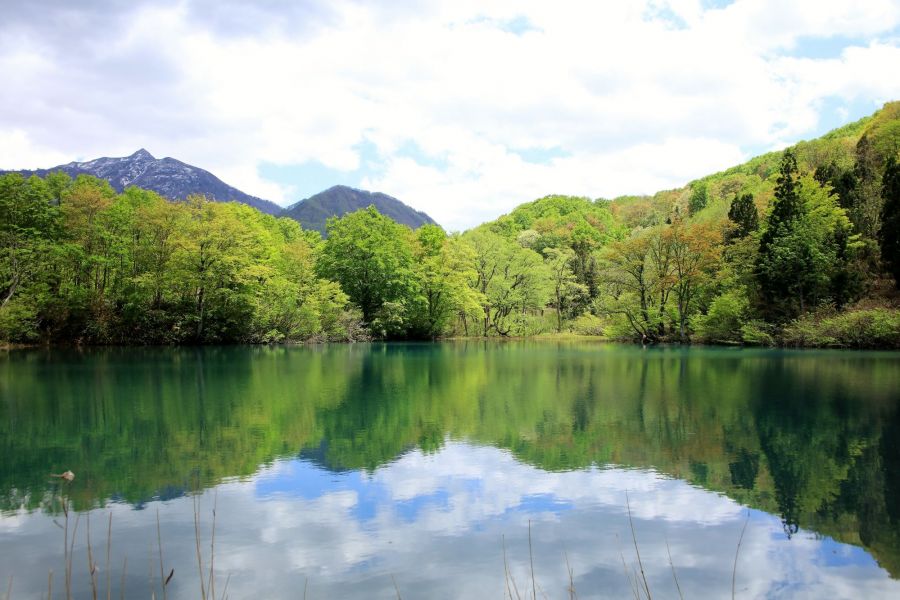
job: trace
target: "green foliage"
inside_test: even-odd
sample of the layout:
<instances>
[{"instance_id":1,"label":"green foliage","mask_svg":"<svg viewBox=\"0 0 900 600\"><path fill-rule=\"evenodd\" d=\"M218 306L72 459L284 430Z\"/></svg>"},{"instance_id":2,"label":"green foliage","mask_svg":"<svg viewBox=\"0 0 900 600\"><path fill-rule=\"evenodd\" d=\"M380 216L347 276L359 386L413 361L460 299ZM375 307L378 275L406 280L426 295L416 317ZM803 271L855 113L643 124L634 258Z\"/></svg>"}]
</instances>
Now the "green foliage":
<instances>
[{"instance_id":1,"label":"green foliage","mask_svg":"<svg viewBox=\"0 0 900 600\"><path fill-rule=\"evenodd\" d=\"M853 207L858 186L858 182L855 170L851 168L844 169L839 166L836 161L832 161L824 165L817 167L814 174L814 178L823 186L829 185L838 196L839 202L842 208L849 210Z\"/></svg>"},{"instance_id":2,"label":"green foliage","mask_svg":"<svg viewBox=\"0 0 900 600\"><path fill-rule=\"evenodd\" d=\"M411 230L380 214L375 208L371 207L338 218L328 220L328 238L325 242L317 266L318 275L337 282L361 311L365 322L371 324L378 318L378 326L383 332L397 333L407 318L407 304L411 302L415 289Z\"/></svg>"},{"instance_id":3,"label":"green foliage","mask_svg":"<svg viewBox=\"0 0 900 600\"><path fill-rule=\"evenodd\" d=\"M471 232L464 237L474 251L475 259L474 277L470 282L471 287L477 292L482 303L480 314L477 319L472 319L472 334L485 336L494 335L522 335L536 333L532 312L543 310L549 298L549 274L539 254L491 231L479 229ZM469 327L467 319L464 325L468 332Z\"/></svg>"},{"instance_id":4,"label":"green foliage","mask_svg":"<svg viewBox=\"0 0 900 600\"><path fill-rule=\"evenodd\" d=\"M745 237L758 230L759 226L759 218L757 209L752 194L747 193L739 196L736 195L730 206L728 214L728 218L732 225L728 230L726 234L726 242Z\"/></svg>"},{"instance_id":5,"label":"green foliage","mask_svg":"<svg viewBox=\"0 0 900 600\"><path fill-rule=\"evenodd\" d=\"M556 311L557 319L557 332L561 332L565 321L577 316L577 307L583 303L583 299L589 295L587 287L579 283L573 269L573 265L576 259L575 251L567 248L562 249L548 248L545 251L545 263L550 275L550 279L553 305Z\"/></svg>"},{"instance_id":6,"label":"green foliage","mask_svg":"<svg viewBox=\"0 0 900 600\"><path fill-rule=\"evenodd\" d=\"M40 310L50 302L49 287L54 278L53 263L61 234L59 210L53 206L53 192L43 180L33 177L26 180L17 174L0 175L0 339L34 342L39 338Z\"/></svg>"},{"instance_id":7,"label":"green foliage","mask_svg":"<svg viewBox=\"0 0 900 600\"><path fill-rule=\"evenodd\" d=\"M575 254L570 264L576 282L588 291L571 310L580 315L597 296L600 283L595 253L610 242L624 237L627 229L613 215L607 202L602 200L592 201L586 198L552 195L519 206L511 213L487 225L490 230L511 240L515 240L522 246L546 255L546 249L570 250Z\"/></svg>"},{"instance_id":8,"label":"green foliage","mask_svg":"<svg viewBox=\"0 0 900 600\"><path fill-rule=\"evenodd\" d=\"M785 345L803 347L866 348L885 348L900 349L900 310L883 308L866 310L856 310L837 314L832 308L805 315L793 321L785 327L782 336L782 341Z\"/></svg>"},{"instance_id":9,"label":"green foliage","mask_svg":"<svg viewBox=\"0 0 900 600\"><path fill-rule=\"evenodd\" d=\"M742 325L740 329L742 341L747 344L761 346L774 346L776 342L774 327L772 325L760 320L751 320Z\"/></svg>"},{"instance_id":10,"label":"green foliage","mask_svg":"<svg viewBox=\"0 0 900 600\"><path fill-rule=\"evenodd\" d=\"M706 207L709 202L709 195L707 185L706 183L699 183L693 186L689 202L689 215L695 215Z\"/></svg>"},{"instance_id":11,"label":"green foliage","mask_svg":"<svg viewBox=\"0 0 900 600\"><path fill-rule=\"evenodd\" d=\"M435 225L423 225L416 233L416 246L415 250L417 287L416 308L412 318L412 332L414 336L433 339L445 333L457 316L478 315L483 299L468 283L477 276L473 267L475 255L471 247L457 235L448 237L442 229Z\"/></svg>"},{"instance_id":12,"label":"green foliage","mask_svg":"<svg viewBox=\"0 0 900 600\"><path fill-rule=\"evenodd\" d=\"M867 126L863 135L869 143L875 164L879 168L883 167L891 157L896 157L900 150L900 100L888 103L872 117Z\"/></svg>"},{"instance_id":13,"label":"green foliage","mask_svg":"<svg viewBox=\"0 0 900 600\"><path fill-rule=\"evenodd\" d=\"M718 296L712 301L706 314L696 316L692 323L699 338L705 341L715 343L738 343L744 341L742 329L746 322L749 311L749 302L745 291L739 289L730 291Z\"/></svg>"},{"instance_id":14,"label":"green foliage","mask_svg":"<svg viewBox=\"0 0 900 600\"><path fill-rule=\"evenodd\" d=\"M874 147L870 138L865 133L856 145L856 160L854 168L854 177L856 185L850 197L849 215L857 231L868 239L876 240L880 225L880 220L882 204L881 193L881 175L883 160Z\"/></svg>"},{"instance_id":15,"label":"green foliage","mask_svg":"<svg viewBox=\"0 0 900 600\"><path fill-rule=\"evenodd\" d=\"M882 209L879 239L882 259L895 280L895 284L900 290L900 164L895 157L891 157L888 162L883 177L883 185L882 194L884 203Z\"/></svg>"},{"instance_id":16,"label":"green foliage","mask_svg":"<svg viewBox=\"0 0 900 600\"><path fill-rule=\"evenodd\" d=\"M719 265L721 249L721 236L715 224L704 222L687 222L676 216L670 223L645 230L636 231L630 239L608 245L601 255L602 273L607 284L605 293L597 303L597 312L613 320L612 330L618 336L628 336L643 342L656 341L675 336L682 341L688 341L689 335L688 323L699 308L699 299L707 295L713 276Z\"/></svg>"},{"instance_id":17,"label":"green foliage","mask_svg":"<svg viewBox=\"0 0 900 600\"><path fill-rule=\"evenodd\" d=\"M767 318L777 321L788 320L802 314L827 299L846 301L850 293L850 281L845 277L850 254L856 241L850 234L851 226L844 210L839 207L835 196L809 176L798 177L796 159L788 149L784 155L775 193L775 199L762 236L756 261L756 275L761 297L760 309Z\"/></svg>"},{"instance_id":18,"label":"green foliage","mask_svg":"<svg viewBox=\"0 0 900 600\"><path fill-rule=\"evenodd\" d=\"M605 324L602 319L590 313L586 313L576 318L571 324L571 330L576 334L588 336L603 336L605 333Z\"/></svg>"},{"instance_id":19,"label":"green foliage","mask_svg":"<svg viewBox=\"0 0 900 600\"><path fill-rule=\"evenodd\" d=\"M447 236L439 227L427 225L413 232L372 207L329 220L329 240L288 220L271 218L249 208L194 198L174 204L153 193L134 188L117 195L105 180L54 173L44 179L0 176L0 336L4 341L161 344L363 339L375 337L431 339L447 335L528 335L573 327L646 342L698 339L769 344L780 339L782 326L826 304L843 311L866 292L874 301L866 306L889 305L881 269L900 280L900 176L896 162L900 139L900 103L890 103L874 115L782 152L769 153L681 188L646 196L624 196L611 201L553 195L530 202L463 235ZM348 201L359 192L337 187L330 192Z\"/></svg>"},{"instance_id":20,"label":"green foliage","mask_svg":"<svg viewBox=\"0 0 900 600\"><path fill-rule=\"evenodd\" d=\"M182 203L171 203L152 192L131 188L117 196L106 182L83 176L73 182L62 176L49 177L49 182L10 175L0 178L0 206L5 253L0 264L4 283L0 322L0 337L13 342L68 341L91 343L203 343L237 341L260 342L318 339L346 339L349 330L358 335L346 297L336 284L316 278L313 267L317 250L296 223L267 216L244 205L212 203L199 196Z\"/></svg>"}]
</instances>

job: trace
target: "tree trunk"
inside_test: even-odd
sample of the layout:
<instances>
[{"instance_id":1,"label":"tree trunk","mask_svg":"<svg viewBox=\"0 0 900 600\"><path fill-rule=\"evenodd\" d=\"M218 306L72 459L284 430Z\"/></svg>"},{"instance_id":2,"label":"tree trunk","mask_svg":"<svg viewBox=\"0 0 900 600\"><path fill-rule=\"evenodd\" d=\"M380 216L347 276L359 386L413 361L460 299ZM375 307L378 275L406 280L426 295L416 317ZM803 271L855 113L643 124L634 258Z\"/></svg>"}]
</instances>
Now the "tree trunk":
<instances>
[{"instance_id":1,"label":"tree trunk","mask_svg":"<svg viewBox=\"0 0 900 600\"><path fill-rule=\"evenodd\" d=\"M198 290L197 299L197 305L199 318L198 323L197 335L198 341L202 340L204 324L205 298L205 292L204 287L201 286Z\"/></svg>"}]
</instances>

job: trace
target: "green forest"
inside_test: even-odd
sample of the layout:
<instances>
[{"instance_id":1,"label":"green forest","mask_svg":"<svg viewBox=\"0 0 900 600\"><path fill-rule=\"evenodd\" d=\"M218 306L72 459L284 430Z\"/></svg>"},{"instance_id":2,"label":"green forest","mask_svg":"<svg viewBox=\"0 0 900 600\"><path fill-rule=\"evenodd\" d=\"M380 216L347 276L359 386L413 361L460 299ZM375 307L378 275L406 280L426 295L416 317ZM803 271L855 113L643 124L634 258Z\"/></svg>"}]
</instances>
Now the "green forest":
<instances>
[{"instance_id":1,"label":"green forest","mask_svg":"<svg viewBox=\"0 0 900 600\"><path fill-rule=\"evenodd\" d=\"M274 218L242 204L214 202L198 196L176 203L135 187L118 194L103 180L53 173L44 179L8 174L0 177L0 340L15 344L207 344L579 334L620 340L802 346L900 348L900 102L893 102L869 117L817 138L656 195L600 199L548 195L467 232L450 234L431 224L412 231L370 208L329 220L325 238L287 218Z\"/></svg>"}]
</instances>

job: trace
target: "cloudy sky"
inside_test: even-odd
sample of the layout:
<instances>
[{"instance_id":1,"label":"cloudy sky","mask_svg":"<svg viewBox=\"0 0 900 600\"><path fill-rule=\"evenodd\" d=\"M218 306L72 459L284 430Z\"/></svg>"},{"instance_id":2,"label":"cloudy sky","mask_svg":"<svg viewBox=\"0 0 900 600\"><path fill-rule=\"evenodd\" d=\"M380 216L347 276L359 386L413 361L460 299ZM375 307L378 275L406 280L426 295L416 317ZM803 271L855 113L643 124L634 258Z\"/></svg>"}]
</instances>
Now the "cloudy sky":
<instances>
[{"instance_id":1,"label":"cloudy sky","mask_svg":"<svg viewBox=\"0 0 900 600\"><path fill-rule=\"evenodd\" d=\"M337 183L390 193L456 231L493 218L518 204L553 192L601 197L671 188L764 151L809 138L874 111L886 101L900 98L900 0L733 0L534 1L516 0L279 1L199 0L4 0L0 28L0 168L30 168L104 156L123 156L143 146L157 157L170 156L207 169L246 192L287 205Z\"/></svg>"}]
</instances>

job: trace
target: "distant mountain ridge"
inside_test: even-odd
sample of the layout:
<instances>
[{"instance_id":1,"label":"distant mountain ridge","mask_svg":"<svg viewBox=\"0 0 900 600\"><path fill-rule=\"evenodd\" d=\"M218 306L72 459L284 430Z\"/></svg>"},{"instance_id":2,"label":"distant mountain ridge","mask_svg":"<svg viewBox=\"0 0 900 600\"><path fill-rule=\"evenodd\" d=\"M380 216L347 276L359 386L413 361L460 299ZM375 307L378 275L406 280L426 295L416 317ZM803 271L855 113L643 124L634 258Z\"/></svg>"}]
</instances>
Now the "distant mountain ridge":
<instances>
[{"instance_id":1,"label":"distant mountain ridge","mask_svg":"<svg viewBox=\"0 0 900 600\"><path fill-rule=\"evenodd\" d=\"M52 172L62 171L74 178L82 174L91 175L108 181L117 192L122 192L127 186L134 186L153 191L169 199L183 200L190 194L202 194L221 202L234 201L251 206L267 214L276 215L282 212L282 208L273 202L249 195L225 183L210 172L169 157L157 159L143 148L129 156L115 158L105 157L83 162L72 162L47 169L15 171L27 176L36 175L43 177Z\"/></svg>"},{"instance_id":2,"label":"distant mountain ridge","mask_svg":"<svg viewBox=\"0 0 900 600\"><path fill-rule=\"evenodd\" d=\"M0 170L0 174L16 171L26 177L33 175L44 177L53 172L62 171L74 178L83 173L108 181L117 192L122 192L126 187L134 186L153 191L168 199L181 200L192 194L205 195L221 202L234 201L251 206L267 214L295 219L306 229L315 230L325 235L327 218L338 216L374 205L382 214L414 229L425 224L437 224L430 216L414 209L395 198L379 192L371 192L341 185L335 186L284 208L270 201L247 194L225 183L210 172L169 157L157 159L143 148L129 156L115 158L105 157L83 162L73 162L46 169L6 171Z\"/></svg>"},{"instance_id":3,"label":"distant mountain ridge","mask_svg":"<svg viewBox=\"0 0 900 600\"><path fill-rule=\"evenodd\" d=\"M333 216L339 217L345 214L366 208L372 204L382 214L399 223L414 229L426 224L438 224L424 212L415 210L394 197L378 192L371 192L342 185L337 185L294 204L285 209L280 216L288 217L300 222L304 229L316 230L325 235L327 219Z\"/></svg>"}]
</instances>

